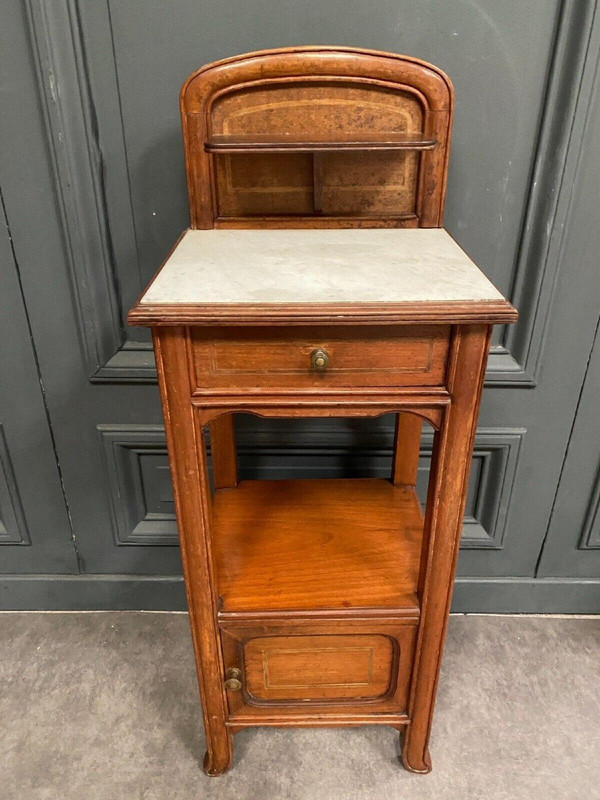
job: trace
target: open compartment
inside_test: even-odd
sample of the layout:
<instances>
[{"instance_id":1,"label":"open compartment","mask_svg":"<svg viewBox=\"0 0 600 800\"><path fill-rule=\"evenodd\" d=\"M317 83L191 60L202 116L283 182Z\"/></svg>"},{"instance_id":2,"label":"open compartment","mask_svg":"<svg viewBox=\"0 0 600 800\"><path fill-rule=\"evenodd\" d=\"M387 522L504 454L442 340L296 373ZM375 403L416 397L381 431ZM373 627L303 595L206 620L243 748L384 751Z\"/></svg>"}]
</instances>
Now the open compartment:
<instances>
[{"instance_id":1,"label":"open compartment","mask_svg":"<svg viewBox=\"0 0 600 800\"><path fill-rule=\"evenodd\" d=\"M327 445L321 445L326 462L321 459L319 450L302 454L302 440L306 441L308 419L270 419L270 437L287 437L287 457L273 453L270 465L254 463L251 455L243 451L239 470L232 414L223 414L209 424L212 458L211 497L209 521L219 618L224 619L265 615L324 614L358 615L372 613L419 617L419 577L424 526L422 485L416 494L421 421L415 414L403 413L409 424L399 431L395 452L378 450L370 461L346 448L343 454L327 454ZM344 420L313 420L313 436L341 433ZM377 419L352 418L351 427L360 438L359 427L369 425L361 436L368 437ZM299 440L296 450L289 446L294 429ZM364 437L358 451L364 454Z\"/></svg>"}]
</instances>

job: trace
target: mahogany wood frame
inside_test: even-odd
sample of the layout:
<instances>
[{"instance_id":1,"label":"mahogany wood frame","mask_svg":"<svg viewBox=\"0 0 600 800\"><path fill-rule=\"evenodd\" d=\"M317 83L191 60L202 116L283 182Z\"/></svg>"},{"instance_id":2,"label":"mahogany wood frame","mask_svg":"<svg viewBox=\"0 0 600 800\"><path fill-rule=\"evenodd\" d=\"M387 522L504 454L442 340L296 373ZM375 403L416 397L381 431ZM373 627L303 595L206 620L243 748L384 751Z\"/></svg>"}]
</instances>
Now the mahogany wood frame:
<instances>
[{"instance_id":1,"label":"mahogany wood frame","mask_svg":"<svg viewBox=\"0 0 600 800\"><path fill-rule=\"evenodd\" d=\"M451 597L476 423L493 323L516 321L516 312L507 301L462 303L357 304L306 306L145 306L138 303L128 316L129 323L151 325L165 422L188 603L207 742L205 771L218 776L230 766L233 755L232 733L253 724L286 726L390 724L404 732L402 759L408 770L425 773L431 769L428 743ZM181 108L192 227L438 227L442 222L453 103L452 83L439 69L413 58L346 48L307 47L252 53L205 66L188 78L181 91ZM221 613L211 527L211 491L202 429L210 427L214 490L236 491L237 475L232 413L243 411L269 417L397 415L392 485L414 492L423 419L436 429L417 580L418 607L261 611L258 597L256 613ZM275 372L270 388L219 390L208 383L199 390L195 380L193 327L208 331L218 326L239 326L251 345L256 326L267 325L302 336L308 325L339 325L356 337L362 326L381 325L381 336L392 338L394 326L451 325L450 345L439 365L443 378L438 385L367 387L357 384L338 389L294 385L278 386ZM416 219L320 216L317 202L312 217L218 217L216 181L213 159L220 152L353 149L404 148L408 141L420 154ZM370 707L362 703L309 707L248 708L236 716L241 702L224 685L244 636L281 635L385 634L393 637L398 625L413 626L408 673L402 674L408 688L406 708L394 701ZM410 141L333 140L330 135L291 143L253 136L222 139L211 134L211 109L214 98L250 85L272 82L292 88L295 82L326 79L411 92L424 103L424 130Z\"/></svg>"},{"instance_id":2,"label":"mahogany wood frame","mask_svg":"<svg viewBox=\"0 0 600 800\"><path fill-rule=\"evenodd\" d=\"M192 228L235 227L357 227L404 226L439 227L442 223L453 108L453 88L449 79L440 69L417 59L380 52L348 48L302 47L258 52L223 60L203 67L191 75L181 88L180 101ZM417 199L417 220L388 219L380 217L342 219L315 215L311 218L226 219L218 216L214 155L220 145L211 145L211 117L214 101L226 94L258 86L286 85L290 90L305 81L353 83L411 93L422 106L424 144L415 143L414 149L422 150ZM336 138L329 134L329 148L338 150L348 148L347 141L331 142ZM372 140L371 149L382 146ZM320 149L327 145L321 141Z\"/></svg>"},{"instance_id":3,"label":"mahogany wood frame","mask_svg":"<svg viewBox=\"0 0 600 800\"><path fill-rule=\"evenodd\" d=\"M216 406L207 406L205 398L190 403L193 388L188 368L188 335L185 327L167 326L153 329L154 343L165 419L190 616L204 714L207 743L206 772L218 775L229 767L233 755L231 733L241 725L229 726L223 661L220 650L220 636L210 529L210 493L201 427L221 419L224 412L247 409L262 415L306 416L308 411L319 416L342 412L343 416L386 413L406 409L419 416L406 416L414 445L404 458L396 459L396 481L415 483L417 452L416 429L425 415L436 428L419 582L420 616L407 715L346 715L337 720L317 721L309 713L274 722L256 715L255 724L394 724L406 728L402 758L408 770L427 773L431 767L428 744L464 510L466 485L491 332L491 325L456 326L449 359L447 378L448 394L388 396L364 406L355 398L345 398L346 406L332 405L332 398L310 398L310 408L305 408L306 396L278 397L268 406L263 397L245 398L243 402L218 398ZM371 615L367 612L355 614L358 630Z\"/></svg>"}]
</instances>

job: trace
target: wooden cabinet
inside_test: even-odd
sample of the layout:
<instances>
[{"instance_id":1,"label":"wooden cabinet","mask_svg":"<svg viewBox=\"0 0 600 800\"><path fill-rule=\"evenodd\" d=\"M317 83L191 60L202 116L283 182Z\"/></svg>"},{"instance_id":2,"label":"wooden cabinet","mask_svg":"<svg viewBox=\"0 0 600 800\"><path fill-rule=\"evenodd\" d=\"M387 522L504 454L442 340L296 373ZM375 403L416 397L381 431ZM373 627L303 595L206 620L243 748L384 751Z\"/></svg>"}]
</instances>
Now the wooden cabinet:
<instances>
[{"instance_id":1,"label":"wooden cabinet","mask_svg":"<svg viewBox=\"0 0 600 800\"><path fill-rule=\"evenodd\" d=\"M253 54L204 67L185 83L181 97L192 223L128 318L131 323L152 326L207 741L206 771L215 776L228 768L233 756L232 733L250 725L393 725L404 731L403 761L413 772L429 771L428 741L453 582L470 460L492 324L516 320L516 312L441 227L452 104L451 83L437 68L404 57L360 51L306 48ZM358 417L397 413L396 449L390 478L264 481L238 481L232 415L242 411L268 417ZM420 434L423 420L435 430L427 505L423 514L415 490ZM204 442L210 432L212 471Z\"/></svg>"}]
</instances>

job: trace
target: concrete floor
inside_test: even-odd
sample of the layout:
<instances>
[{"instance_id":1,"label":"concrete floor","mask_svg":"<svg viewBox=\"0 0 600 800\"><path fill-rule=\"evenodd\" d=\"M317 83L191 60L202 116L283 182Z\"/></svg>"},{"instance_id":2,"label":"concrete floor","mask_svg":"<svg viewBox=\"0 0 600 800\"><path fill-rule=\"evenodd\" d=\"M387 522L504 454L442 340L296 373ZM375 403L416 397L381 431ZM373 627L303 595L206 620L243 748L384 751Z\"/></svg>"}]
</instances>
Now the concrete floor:
<instances>
[{"instance_id":1,"label":"concrete floor","mask_svg":"<svg viewBox=\"0 0 600 800\"><path fill-rule=\"evenodd\" d=\"M0 799L7 800L172 800L199 798L238 800L424 800L428 798L447 800L600 800L600 619L455 616L451 620L431 746L434 772L427 776L410 775L399 766L397 732L381 728L333 730L251 730L236 735L234 768L224 777L208 779L200 768L204 750L187 616L182 614L136 613L0 613Z\"/></svg>"}]
</instances>

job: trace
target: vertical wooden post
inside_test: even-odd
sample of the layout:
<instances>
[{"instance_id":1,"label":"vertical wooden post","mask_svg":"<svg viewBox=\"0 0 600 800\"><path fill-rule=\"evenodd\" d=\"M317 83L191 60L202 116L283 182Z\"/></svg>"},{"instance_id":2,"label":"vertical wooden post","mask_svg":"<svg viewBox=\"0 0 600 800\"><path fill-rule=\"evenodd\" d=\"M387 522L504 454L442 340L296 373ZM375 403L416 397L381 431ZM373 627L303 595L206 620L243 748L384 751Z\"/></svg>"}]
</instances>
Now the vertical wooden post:
<instances>
[{"instance_id":1,"label":"vertical wooden post","mask_svg":"<svg viewBox=\"0 0 600 800\"><path fill-rule=\"evenodd\" d=\"M313 165L313 211L316 215L322 213L323 207L322 202L323 204L323 157L322 153L314 152L312 157Z\"/></svg>"},{"instance_id":2,"label":"vertical wooden post","mask_svg":"<svg viewBox=\"0 0 600 800\"><path fill-rule=\"evenodd\" d=\"M209 422L214 489L227 488L234 488L237 484L237 462L234 423L234 417L232 413L221 416Z\"/></svg>"},{"instance_id":3,"label":"vertical wooden post","mask_svg":"<svg viewBox=\"0 0 600 800\"><path fill-rule=\"evenodd\" d=\"M396 485L416 485L422 426L422 419L414 414L406 413L398 413L396 419L392 474L392 482Z\"/></svg>"},{"instance_id":4,"label":"vertical wooden post","mask_svg":"<svg viewBox=\"0 0 600 800\"><path fill-rule=\"evenodd\" d=\"M431 766L428 744L451 599L465 504L466 491L492 326L480 325L465 325L455 328L448 374L448 388L452 397L452 404L445 410L441 428L435 438L423 543L425 550L421 564L420 587L421 613L409 707L410 723L405 734L402 755L405 766L413 772L430 772Z\"/></svg>"},{"instance_id":5,"label":"vertical wooden post","mask_svg":"<svg viewBox=\"0 0 600 800\"><path fill-rule=\"evenodd\" d=\"M207 461L202 432L196 416L196 411L190 403L191 389L187 362L185 329L181 327L160 327L152 329L168 448L190 621L203 711L207 749L203 768L210 775L220 774L229 767L233 756L232 737L226 726L227 711L217 615L209 522L210 494L207 470Z\"/></svg>"}]
</instances>

